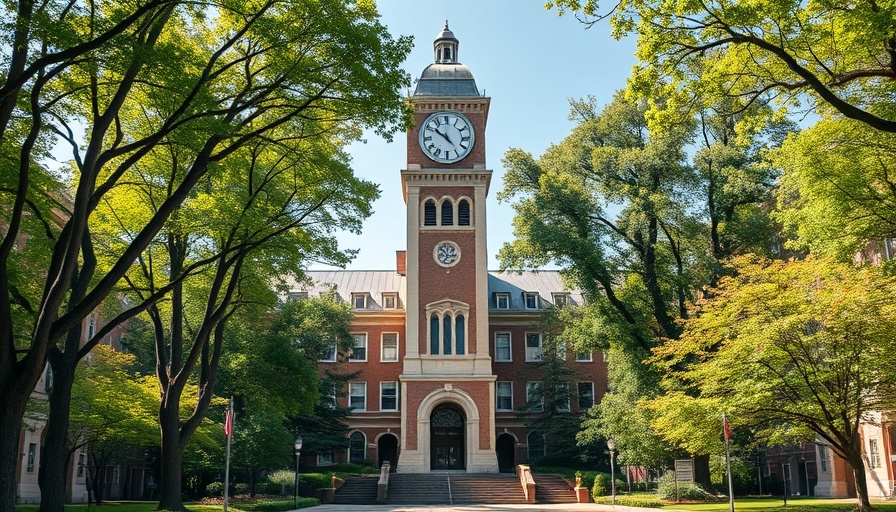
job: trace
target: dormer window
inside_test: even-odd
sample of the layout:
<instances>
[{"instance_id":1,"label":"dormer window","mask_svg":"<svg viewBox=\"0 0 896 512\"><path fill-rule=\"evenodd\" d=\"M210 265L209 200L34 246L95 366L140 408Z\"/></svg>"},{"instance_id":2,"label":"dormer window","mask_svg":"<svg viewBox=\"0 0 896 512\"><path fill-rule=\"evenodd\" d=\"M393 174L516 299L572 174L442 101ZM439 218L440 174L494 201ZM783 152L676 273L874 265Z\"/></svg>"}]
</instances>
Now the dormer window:
<instances>
[{"instance_id":1,"label":"dormer window","mask_svg":"<svg viewBox=\"0 0 896 512\"><path fill-rule=\"evenodd\" d=\"M570 304L570 295L567 293L554 293L553 296L554 307L562 307L566 306Z\"/></svg>"},{"instance_id":2,"label":"dormer window","mask_svg":"<svg viewBox=\"0 0 896 512\"><path fill-rule=\"evenodd\" d=\"M398 309L398 301L396 293L383 293L382 298L383 296L383 309Z\"/></svg>"},{"instance_id":3,"label":"dormer window","mask_svg":"<svg viewBox=\"0 0 896 512\"><path fill-rule=\"evenodd\" d=\"M538 297L538 293L534 292L524 292L524 301L525 309L538 309L539 305Z\"/></svg>"},{"instance_id":4,"label":"dormer window","mask_svg":"<svg viewBox=\"0 0 896 512\"><path fill-rule=\"evenodd\" d=\"M367 293L352 293L352 299L353 309L367 309Z\"/></svg>"},{"instance_id":5,"label":"dormer window","mask_svg":"<svg viewBox=\"0 0 896 512\"><path fill-rule=\"evenodd\" d=\"M307 291L300 291L298 292L292 292L288 293L288 299L291 300L303 300L308 298L309 296Z\"/></svg>"},{"instance_id":6,"label":"dormer window","mask_svg":"<svg viewBox=\"0 0 896 512\"><path fill-rule=\"evenodd\" d=\"M508 293L500 292L495 294L495 308L505 310L510 308L510 294Z\"/></svg>"}]
</instances>

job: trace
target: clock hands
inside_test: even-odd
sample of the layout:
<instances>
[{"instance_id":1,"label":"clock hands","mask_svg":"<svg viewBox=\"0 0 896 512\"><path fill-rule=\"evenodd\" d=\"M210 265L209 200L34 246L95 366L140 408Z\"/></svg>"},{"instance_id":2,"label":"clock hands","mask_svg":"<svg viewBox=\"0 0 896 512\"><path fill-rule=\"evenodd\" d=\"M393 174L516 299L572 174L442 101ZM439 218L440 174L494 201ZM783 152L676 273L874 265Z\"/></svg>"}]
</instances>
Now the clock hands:
<instances>
[{"instance_id":1,"label":"clock hands","mask_svg":"<svg viewBox=\"0 0 896 512\"><path fill-rule=\"evenodd\" d=\"M440 132L438 128L434 131L454 147L455 145L447 135L447 134Z\"/></svg>"}]
</instances>

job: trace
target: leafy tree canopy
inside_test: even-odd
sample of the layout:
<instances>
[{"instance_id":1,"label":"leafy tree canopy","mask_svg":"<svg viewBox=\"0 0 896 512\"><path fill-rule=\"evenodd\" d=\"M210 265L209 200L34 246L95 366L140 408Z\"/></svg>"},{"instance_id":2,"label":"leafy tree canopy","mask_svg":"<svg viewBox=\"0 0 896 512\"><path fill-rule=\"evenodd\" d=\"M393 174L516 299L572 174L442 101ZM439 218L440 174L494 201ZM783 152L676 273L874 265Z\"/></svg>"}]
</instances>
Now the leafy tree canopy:
<instances>
[{"instance_id":1,"label":"leafy tree canopy","mask_svg":"<svg viewBox=\"0 0 896 512\"><path fill-rule=\"evenodd\" d=\"M881 131L896 132L896 109L891 99L896 87L896 4L876 2L850 3L846 2L761 0L747 4L740 2L675 0L671 2L658 0L638 1L623 0L602 8L597 0L551 0L547 5L563 12L574 11L582 22L592 24L609 17L616 38L637 32L637 55L641 63L631 80L633 86L643 91L661 89L674 92L682 106L695 96L708 93L750 102L777 99L795 107L805 102L821 111L834 111Z\"/></svg>"}]
</instances>

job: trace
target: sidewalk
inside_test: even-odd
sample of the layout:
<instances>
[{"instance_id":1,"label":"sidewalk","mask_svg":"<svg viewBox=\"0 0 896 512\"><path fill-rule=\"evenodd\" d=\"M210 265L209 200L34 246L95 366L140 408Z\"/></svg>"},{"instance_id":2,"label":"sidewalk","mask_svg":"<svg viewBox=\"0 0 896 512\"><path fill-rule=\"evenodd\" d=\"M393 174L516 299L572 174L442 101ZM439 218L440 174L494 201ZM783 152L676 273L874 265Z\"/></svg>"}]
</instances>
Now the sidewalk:
<instances>
[{"instance_id":1,"label":"sidewalk","mask_svg":"<svg viewBox=\"0 0 896 512\"><path fill-rule=\"evenodd\" d=\"M456 512L504 512L527 511L533 512L540 511L558 511L624 512L657 512L661 509L640 508L621 506L601 505L590 503L584 504L549 504L513 505L490 505L486 504L466 505L443 505L421 506L406 505L402 506L396 505L322 505L308 509L301 509L310 512L355 512ZM670 512L669 509L663 509L663 512Z\"/></svg>"}]
</instances>

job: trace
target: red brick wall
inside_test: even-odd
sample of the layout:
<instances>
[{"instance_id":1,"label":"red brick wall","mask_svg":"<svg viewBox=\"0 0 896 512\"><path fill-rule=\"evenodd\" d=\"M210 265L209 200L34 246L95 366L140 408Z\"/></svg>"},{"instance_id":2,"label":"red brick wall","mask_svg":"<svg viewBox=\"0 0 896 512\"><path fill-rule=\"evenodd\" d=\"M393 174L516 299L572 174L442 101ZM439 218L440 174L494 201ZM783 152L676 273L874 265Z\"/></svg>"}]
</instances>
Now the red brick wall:
<instances>
[{"instance_id":1,"label":"red brick wall","mask_svg":"<svg viewBox=\"0 0 896 512\"><path fill-rule=\"evenodd\" d=\"M406 436L407 449L418 449L417 412L424 398L435 390L444 389L446 383L453 385L454 389L464 391L473 399L477 406L479 417L479 449L484 450L489 448L489 438L492 427L489 414L489 401L491 397L488 382L479 381L473 382L467 382L452 380L443 381L416 381L408 382L407 391L407 406L408 420ZM422 435L429 435L429 433L418 433Z\"/></svg>"}]
</instances>

